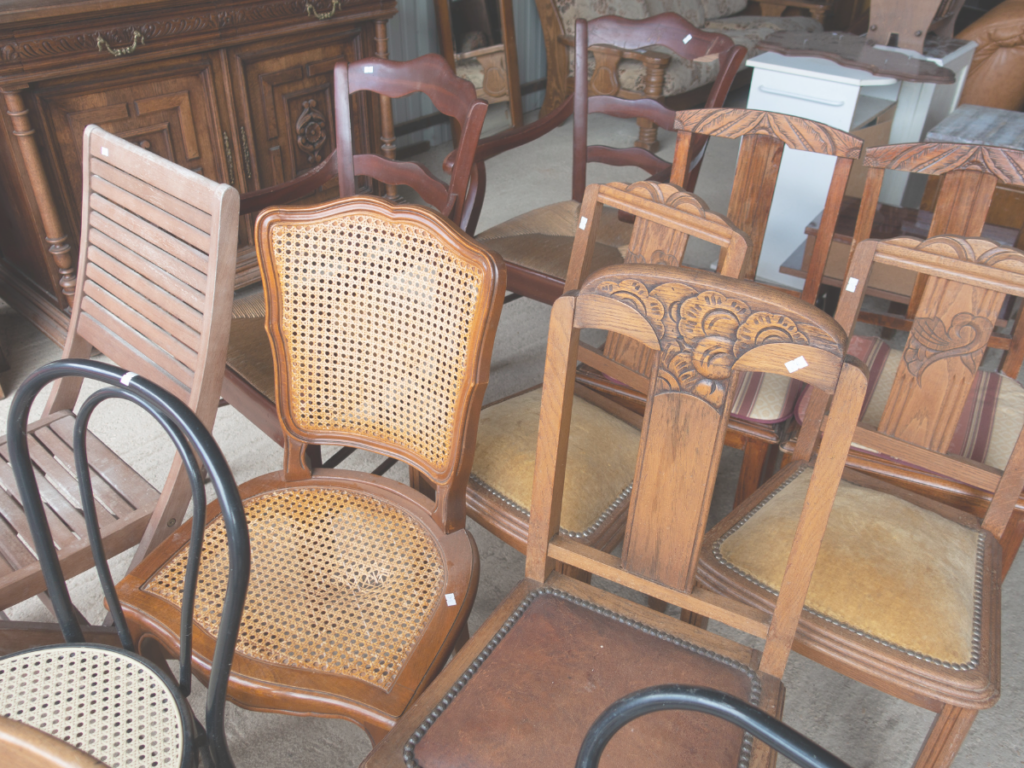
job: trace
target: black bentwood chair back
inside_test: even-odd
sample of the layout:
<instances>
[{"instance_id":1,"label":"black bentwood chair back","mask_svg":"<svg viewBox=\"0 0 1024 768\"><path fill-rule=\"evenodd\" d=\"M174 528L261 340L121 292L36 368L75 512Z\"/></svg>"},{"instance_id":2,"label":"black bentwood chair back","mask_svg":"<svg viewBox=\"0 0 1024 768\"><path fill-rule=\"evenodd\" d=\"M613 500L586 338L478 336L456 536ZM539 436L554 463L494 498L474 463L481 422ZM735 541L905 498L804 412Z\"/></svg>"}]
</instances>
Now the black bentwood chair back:
<instances>
[{"instance_id":1,"label":"black bentwood chair back","mask_svg":"<svg viewBox=\"0 0 1024 768\"><path fill-rule=\"evenodd\" d=\"M608 707L593 724L585 737L577 757L576 768L598 768L604 748L619 730L633 720L646 714L673 709L694 711L715 716L740 727L803 768L850 768L850 766L787 725L759 709L733 696L709 688L676 684L666 684L640 690L621 698Z\"/></svg>"},{"instance_id":2,"label":"black bentwood chair back","mask_svg":"<svg viewBox=\"0 0 1024 768\"><path fill-rule=\"evenodd\" d=\"M8 420L9 458L53 607L66 643L17 653L0 659L0 715L31 725L64 740L114 768L120 764L198 765L200 750L206 763L222 768L233 766L224 734L224 712L228 678L249 580L251 547L239 492L221 451L199 419L178 398L140 376L106 364L70 358L44 366L27 379L13 399ZM199 561L205 524L193 526L183 592L179 683L175 683L153 663L137 655L119 603L103 549L97 517L110 514L103 507L103 472L97 472L95 494L86 449L89 420L99 404L110 399L127 400L149 413L163 427L186 466L191 485L194 515L203 516L208 505L199 462L204 465L219 499L227 533L229 560L226 590L208 690L205 729L196 720L187 703L192 677L191 630ZM72 605L35 475L52 469L31 464L27 433L29 411L36 396L47 383L66 377L93 379L108 385L88 397L79 411L73 431L73 450L83 510L95 565L116 632L107 645L86 643L78 613Z\"/></svg>"}]
</instances>

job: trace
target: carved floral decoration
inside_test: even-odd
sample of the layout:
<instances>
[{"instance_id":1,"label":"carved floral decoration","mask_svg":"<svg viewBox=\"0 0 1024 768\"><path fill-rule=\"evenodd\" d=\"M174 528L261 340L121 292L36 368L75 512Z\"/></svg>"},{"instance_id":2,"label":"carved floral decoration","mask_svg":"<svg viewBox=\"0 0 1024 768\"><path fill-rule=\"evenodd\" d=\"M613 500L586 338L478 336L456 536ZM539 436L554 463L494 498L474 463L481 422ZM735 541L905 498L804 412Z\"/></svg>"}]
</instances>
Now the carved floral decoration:
<instances>
[{"instance_id":1,"label":"carved floral decoration","mask_svg":"<svg viewBox=\"0 0 1024 768\"><path fill-rule=\"evenodd\" d=\"M326 126L327 121L323 113L316 109L316 99L310 99L302 103L303 109L295 125L297 145L307 154L307 159L310 164L315 164L322 161L320 151L327 139Z\"/></svg>"},{"instance_id":2,"label":"carved floral decoration","mask_svg":"<svg viewBox=\"0 0 1024 768\"><path fill-rule=\"evenodd\" d=\"M784 315L764 310L745 301L713 290L703 290L677 281L648 285L636 279L609 280L598 283L596 293L611 297L635 309L649 321L663 347L655 393L681 391L699 397L721 413L725 403L729 379L736 361L751 349L767 344L785 342L825 348L840 353L839 345L815 326L797 322Z\"/></svg>"},{"instance_id":3,"label":"carved floral decoration","mask_svg":"<svg viewBox=\"0 0 1024 768\"><path fill-rule=\"evenodd\" d=\"M946 358L959 357L972 374L976 372L984 355L988 340L993 330L993 323L986 318L963 312L954 316L948 330L942 320L935 317L918 319L915 323L904 353L908 371L917 379L930 364Z\"/></svg>"}]
</instances>

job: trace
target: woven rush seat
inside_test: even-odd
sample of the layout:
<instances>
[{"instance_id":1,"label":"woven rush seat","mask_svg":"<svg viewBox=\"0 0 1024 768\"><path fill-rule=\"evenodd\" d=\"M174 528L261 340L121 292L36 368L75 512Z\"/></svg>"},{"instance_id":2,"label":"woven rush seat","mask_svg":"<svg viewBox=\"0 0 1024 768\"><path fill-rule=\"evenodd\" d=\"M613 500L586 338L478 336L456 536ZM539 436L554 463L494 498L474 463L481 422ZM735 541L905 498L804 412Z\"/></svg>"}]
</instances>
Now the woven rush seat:
<instances>
[{"instance_id":1,"label":"woven rush seat","mask_svg":"<svg viewBox=\"0 0 1024 768\"><path fill-rule=\"evenodd\" d=\"M247 498L244 505L251 539L253 569L235 653L268 662L329 674L353 677L388 691L393 683L420 633L441 599L446 566L435 541L419 522L394 506L368 495L334 489L301 487L278 490ZM195 611L196 623L213 637L220 620L228 560L225 531L219 516L207 526ZM188 550L186 545L142 586L142 590L161 597L179 608Z\"/></svg>"},{"instance_id":2,"label":"woven rush seat","mask_svg":"<svg viewBox=\"0 0 1024 768\"><path fill-rule=\"evenodd\" d=\"M83 644L29 650L0 659L0 715L33 726L82 750L111 768L182 765L187 752L184 735L190 727L186 725L183 699L150 662L119 649L103 646Z\"/></svg>"},{"instance_id":3,"label":"woven rush seat","mask_svg":"<svg viewBox=\"0 0 1024 768\"><path fill-rule=\"evenodd\" d=\"M804 607L830 622L870 637L884 645L941 664L969 668L977 663L980 647L975 628L980 618L982 548L985 537L979 526L969 527L930 512L904 499L845 481L839 486ZM796 474L781 490L756 508L713 545L715 560L776 595L811 474L805 471Z\"/></svg>"},{"instance_id":4,"label":"woven rush seat","mask_svg":"<svg viewBox=\"0 0 1024 768\"><path fill-rule=\"evenodd\" d=\"M1024 426L1024 388L1014 379L996 372L979 370L975 375L955 429L947 454L973 460L1001 470L1005 468L1016 439ZM893 386L902 355L879 338L854 336L850 340L849 353L864 362L868 369L868 392L860 422L862 426L877 428ZM798 404L796 418L802 423L808 400L804 395ZM853 449L867 453L872 452L855 444Z\"/></svg>"}]
</instances>

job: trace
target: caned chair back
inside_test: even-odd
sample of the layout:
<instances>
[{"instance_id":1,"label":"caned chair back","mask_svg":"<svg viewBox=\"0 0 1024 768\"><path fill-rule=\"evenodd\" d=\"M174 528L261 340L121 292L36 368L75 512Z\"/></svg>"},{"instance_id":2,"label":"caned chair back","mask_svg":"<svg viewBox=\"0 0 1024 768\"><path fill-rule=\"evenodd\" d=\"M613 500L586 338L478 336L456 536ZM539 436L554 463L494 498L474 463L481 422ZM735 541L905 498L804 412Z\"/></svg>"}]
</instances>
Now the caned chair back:
<instances>
[{"instance_id":1,"label":"caned chair back","mask_svg":"<svg viewBox=\"0 0 1024 768\"><path fill-rule=\"evenodd\" d=\"M78 283L63 357L88 357L93 347L119 365L146 377L188 404L207 427L211 427L220 395L231 307L237 241L238 193L233 187L208 180L93 125L84 134L82 229ZM77 382L64 380L51 398L47 411L73 407L78 391Z\"/></svg>"},{"instance_id":2,"label":"caned chair back","mask_svg":"<svg viewBox=\"0 0 1024 768\"><path fill-rule=\"evenodd\" d=\"M415 206L397 206L376 198L354 197L307 209L267 209L256 222L257 251L268 301L267 327L273 352L278 411L286 437L286 474L308 477L304 446L311 443L353 446L398 458L425 475L437 488L437 505L458 504L459 487L466 482L475 441L476 417L488 378L490 346L484 342L487 329L497 323L505 274L499 258L477 244L442 217Z\"/></svg>"},{"instance_id":3,"label":"caned chair back","mask_svg":"<svg viewBox=\"0 0 1024 768\"><path fill-rule=\"evenodd\" d=\"M923 241L911 237L884 241L866 240L857 245L849 267L836 318L843 327L851 328L857 318L872 266L883 265L914 271L923 279L922 298L877 429L858 427L856 441L865 447L907 461L996 494L985 518L985 527L1000 539L1024 483L1024 442L1018 436L1004 473L977 462L968 462L946 455L1006 296L1024 297L1024 252L978 238L936 237ZM808 406L808 417L819 424L827 398L816 392Z\"/></svg>"},{"instance_id":4,"label":"caned chair back","mask_svg":"<svg viewBox=\"0 0 1024 768\"><path fill-rule=\"evenodd\" d=\"M616 582L767 639L764 671L781 676L817 553L863 397L866 379L859 368L843 363L846 335L836 322L820 311L779 290L686 267L626 265L602 269L590 277L575 294L566 294L554 305L549 335L527 556L527 577L542 581L559 561ZM737 378L740 371L759 371L799 379L858 407L830 418L820 458L815 466L777 610L770 626L757 613L716 597L706 602L693 581ZM652 350L658 361L646 389L647 403L621 558L586 547L559 533L560 508L580 328L596 328L628 336Z\"/></svg>"}]
</instances>

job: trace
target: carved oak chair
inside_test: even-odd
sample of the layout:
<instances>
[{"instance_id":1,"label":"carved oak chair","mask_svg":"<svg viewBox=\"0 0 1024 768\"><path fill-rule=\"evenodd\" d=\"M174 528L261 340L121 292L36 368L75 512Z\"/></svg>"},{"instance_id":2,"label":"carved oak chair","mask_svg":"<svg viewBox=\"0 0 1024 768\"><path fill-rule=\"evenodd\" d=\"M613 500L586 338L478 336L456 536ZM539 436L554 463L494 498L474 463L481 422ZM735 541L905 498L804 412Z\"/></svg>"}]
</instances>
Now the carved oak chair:
<instances>
[{"instance_id":1,"label":"carved oak chair","mask_svg":"<svg viewBox=\"0 0 1024 768\"><path fill-rule=\"evenodd\" d=\"M550 324L525 577L364 762L367 768L417 763L425 768L453 765L572 765L590 723L612 702L639 686L672 681L714 687L778 717L783 703L781 677L863 395L865 380L860 368L842 361L846 334L821 311L775 289L691 268L626 264L602 269L555 303ZM807 493L794 546L781 547L788 566L780 607L770 615L713 595L693 582L738 371L769 370L799 378L836 396L837 407L828 423L817 463L787 467L738 508L744 515L797 484ZM560 531L567 498L567 438L577 411L573 391L580 329L595 327L634 338L657 357L657 375L651 379L621 557L599 551ZM774 755L739 729L681 713L648 718L614 740L605 752L604 765L636 765L636 754L644 754L644 765L678 765L680 743L686 744L693 765L737 765L745 749L751 766L771 766ZM569 565L690 611L707 615L767 641L762 653L557 572L559 564Z\"/></svg>"},{"instance_id":2,"label":"carved oak chair","mask_svg":"<svg viewBox=\"0 0 1024 768\"><path fill-rule=\"evenodd\" d=\"M991 500L983 520L949 505L850 469L838 491L794 644L796 650L840 673L938 713L916 763L919 768L950 765L978 710L994 705L999 695L999 588L1005 557L1012 558L1020 539L1020 516L1013 511L1024 484L1024 435L1019 414L1004 472L947 453L984 349L984 342L1006 293L1024 295L1024 253L982 240L942 237L923 241L910 238L860 243L848 271L852 291L843 293L837 319L847 327L854 323L871 266L888 265L928 275L924 296L880 421L875 428L857 426L854 443L932 474L983 489ZM791 537L800 507L782 493L749 515L731 514L707 536L697 578L710 588L763 610L771 607L786 564L778 549ZM794 454L799 461L811 454L828 398L813 394Z\"/></svg>"},{"instance_id":3,"label":"carved oak chair","mask_svg":"<svg viewBox=\"0 0 1024 768\"><path fill-rule=\"evenodd\" d=\"M88 753L94 759L116 766L130 765L191 766L210 765L220 768L233 768L224 726L225 693L249 579L249 539L241 499L226 460L207 429L180 399L142 377L118 367L89 360L73 359L54 362L36 371L19 387L8 416L8 446L13 474L64 641L0 657L0 718L9 718L42 731ZM157 665L139 655L118 600L101 539L103 464L91 471L88 426L98 409L113 399L135 405L134 415L147 414L159 423L185 469L193 507L201 519L207 502L202 471L206 471L223 509L228 555L217 585L203 585L223 608L216 647L207 657L212 666L204 726L199 724L186 699L191 691L191 650L187 643L180 656L180 680L175 681L166 665ZM106 386L87 397L74 420L71 461L79 471L75 489L82 504L87 539L113 625L103 645L86 641L79 613L70 599L52 531L60 522L46 511L29 448L28 421L32 404L47 384L69 378L88 379ZM177 598L187 606L180 620L183 632L191 629L203 530L201 525L194 528L188 578ZM37 737L28 742L34 750L45 746ZM10 753L3 749L5 765L10 765Z\"/></svg>"},{"instance_id":4,"label":"carved oak chair","mask_svg":"<svg viewBox=\"0 0 1024 768\"><path fill-rule=\"evenodd\" d=\"M476 97L472 84L455 76L446 61L435 53L404 62L373 58L349 63L339 61L334 70L334 122L337 147L321 164L293 180L242 196L241 213L255 213L271 205L290 204L308 196L336 177L342 199L357 194L356 177L368 177L387 185L389 199L397 200L397 185L407 185L442 215L465 226L463 213L477 145L488 105ZM460 142L450 159L448 183L440 180L419 163L393 160L395 146L384 144L384 156L377 154L354 154L351 115L351 97L364 92L378 93L386 108L382 109L385 121L390 121L390 100L417 92L425 94L438 110L463 126ZM264 328L265 304L258 295L255 302L238 303L232 321L223 397L269 436L283 445L284 437L276 415L270 346ZM391 126L386 125L384 135L392 135Z\"/></svg>"},{"instance_id":5,"label":"carved oak chair","mask_svg":"<svg viewBox=\"0 0 1024 768\"><path fill-rule=\"evenodd\" d=\"M474 236L505 258L511 292L550 304L563 293L579 211L587 183L587 163L595 162L622 167L634 167L663 181L669 180L671 164L639 147L619 148L588 145L588 119L593 112L625 118L645 120L672 131L676 114L652 100L629 100L608 96L589 88L585 78L574 81L573 97L552 113L534 123L481 140L476 155L479 185L474 192L467 231L473 234L486 191L485 161L541 137L573 116L572 199L529 211ZM720 68L706 106L721 106L746 52L723 35L704 33L673 13L651 19L634 21L611 17L576 21L575 52L577 63L585 72L588 49L596 46L634 48L656 44L672 47L680 56L691 60L717 54ZM595 266L622 263L622 250L630 238L630 226L610 212L599 224ZM705 143L697 139L686 161L692 166L687 189L693 192Z\"/></svg>"},{"instance_id":6,"label":"carved oak chair","mask_svg":"<svg viewBox=\"0 0 1024 768\"><path fill-rule=\"evenodd\" d=\"M311 208L267 209L257 220L257 253L269 301L267 323L272 342L277 401L286 438L283 471L256 478L241 487L253 550L252 579L228 690L230 701L256 710L346 718L360 724L375 741L382 736L444 664L470 611L479 578L476 547L464 527L465 489L505 282L501 262L440 216L417 206L397 206L376 198L358 196ZM178 593L189 534L188 523L125 579L119 589L134 638L154 640L166 649L180 648ZM399 459L434 485L433 499L395 481L372 474L310 467L306 446L311 443L356 447ZM208 523L194 641L198 675L204 676L221 606L202 589L220 580L225 556L218 518Z\"/></svg>"},{"instance_id":7,"label":"carved oak chair","mask_svg":"<svg viewBox=\"0 0 1024 768\"><path fill-rule=\"evenodd\" d=\"M747 247L745 238L722 218L708 211L701 200L671 185L647 181L626 184L591 185L584 196L566 288L575 291L595 268L599 223L617 210L636 218L626 256L628 264L680 265L692 237L721 247L724 274L738 276ZM630 498L636 450L640 440L641 416L616 402L609 386L603 394L591 387L577 386L575 426L568 447L569 488L561 521L566 534L585 544L610 552L621 540ZM467 508L472 518L518 551L526 551L542 392L535 388L489 405L482 412L476 452L467 492ZM652 371L650 351L625 336L610 333L603 352L583 345L579 359L588 366L588 379L621 382L632 389L647 392Z\"/></svg>"},{"instance_id":8,"label":"carved oak chair","mask_svg":"<svg viewBox=\"0 0 1024 768\"><path fill-rule=\"evenodd\" d=\"M187 403L207 429L214 424L223 376L236 254L237 191L182 168L92 125L84 133L82 232L77 287L62 358L88 358L95 350L116 364L146 376ZM138 544L134 564L181 523L190 499L184 464L175 459L161 491L156 489L97 438L89 440L93 468L103 472L96 489L101 508L99 516L105 551L111 557ZM70 446L80 379L68 378L56 384L39 420L30 425L31 450L65 575L69 578L93 567ZM38 594L46 602L44 576L31 546L26 519L8 466L8 446L3 438L0 451L0 611ZM7 652L60 640L57 629L0 619L0 649ZM103 639L103 628L87 628L86 637Z\"/></svg>"}]
</instances>

